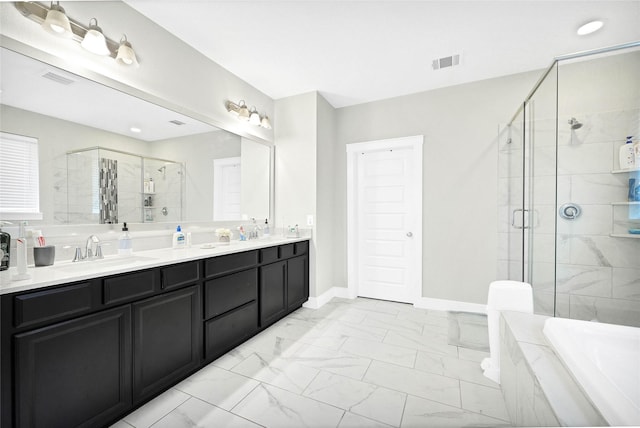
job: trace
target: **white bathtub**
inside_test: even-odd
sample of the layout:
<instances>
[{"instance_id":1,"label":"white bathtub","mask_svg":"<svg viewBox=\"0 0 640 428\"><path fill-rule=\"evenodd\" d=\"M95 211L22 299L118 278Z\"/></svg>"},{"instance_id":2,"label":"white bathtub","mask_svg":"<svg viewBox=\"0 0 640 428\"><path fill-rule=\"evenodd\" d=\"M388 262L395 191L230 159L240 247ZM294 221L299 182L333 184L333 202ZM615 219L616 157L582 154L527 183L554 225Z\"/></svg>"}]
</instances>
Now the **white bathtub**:
<instances>
[{"instance_id":1,"label":"white bathtub","mask_svg":"<svg viewBox=\"0 0 640 428\"><path fill-rule=\"evenodd\" d=\"M609 424L619 426L640 426L640 328L560 318L549 318L545 323L543 332L557 354L601 414Z\"/></svg>"}]
</instances>

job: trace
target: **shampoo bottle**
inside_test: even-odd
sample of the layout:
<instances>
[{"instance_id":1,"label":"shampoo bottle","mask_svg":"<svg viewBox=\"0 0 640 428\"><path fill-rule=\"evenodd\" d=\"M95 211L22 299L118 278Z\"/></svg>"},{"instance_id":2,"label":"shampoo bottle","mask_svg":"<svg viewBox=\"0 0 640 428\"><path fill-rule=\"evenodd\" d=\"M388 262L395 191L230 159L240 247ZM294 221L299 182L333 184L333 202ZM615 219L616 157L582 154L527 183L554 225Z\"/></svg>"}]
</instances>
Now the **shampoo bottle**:
<instances>
[{"instance_id":1,"label":"shampoo bottle","mask_svg":"<svg viewBox=\"0 0 640 428\"><path fill-rule=\"evenodd\" d=\"M124 221L122 230L123 234L119 238L118 255L131 255L133 251L133 246L132 240L128 231L127 225Z\"/></svg>"},{"instance_id":2,"label":"shampoo bottle","mask_svg":"<svg viewBox=\"0 0 640 428\"><path fill-rule=\"evenodd\" d=\"M623 169L633 169L636 165L635 161L634 146L632 140L632 136L628 136L627 139L626 144L620 148L619 156L620 168Z\"/></svg>"},{"instance_id":3,"label":"shampoo bottle","mask_svg":"<svg viewBox=\"0 0 640 428\"><path fill-rule=\"evenodd\" d=\"M0 222L0 271L6 270L9 268L10 256L10 246L11 238L10 234L6 233L1 230L1 226L5 224L11 224L7 222Z\"/></svg>"},{"instance_id":4,"label":"shampoo bottle","mask_svg":"<svg viewBox=\"0 0 640 428\"><path fill-rule=\"evenodd\" d=\"M185 248L186 246L186 241L184 233L181 231L181 227L182 226L178 225L176 231L173 235L172 243L172 247L175 249L180 248Z\"/></svg>"}]
</instances>

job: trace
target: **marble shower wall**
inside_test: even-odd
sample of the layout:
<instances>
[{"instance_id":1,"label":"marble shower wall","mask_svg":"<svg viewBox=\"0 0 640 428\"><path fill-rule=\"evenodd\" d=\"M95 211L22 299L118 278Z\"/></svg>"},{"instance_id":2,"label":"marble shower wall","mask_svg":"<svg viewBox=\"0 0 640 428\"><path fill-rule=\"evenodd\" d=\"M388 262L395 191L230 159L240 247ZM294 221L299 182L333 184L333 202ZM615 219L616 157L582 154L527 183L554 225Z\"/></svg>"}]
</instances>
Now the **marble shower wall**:
<instances>
[{"instance_id":1,"label":"marble shower wall","mask_svg":"<svg viewBox=\"0 0 640 428\"><path fill-rule=\"evenodd\" d=\"M554 311L557 316L629 325L640 326L640 239L628 233L628 228L640 228L640 207L627 204L629 178L640 178L640 172L612 173L619 168L618 153L627 136L633 135L635 141L640 135L640 83L637 78L637 70L640 66L640 52L560 65L558 73L558 118L536 120L530 124L536 135L533 151L531 195L535 207L531 221L534 234L527 249L532 259L529 281L533 284L536 313L553 315ZM511 230L510 215L504 209L521 197L522 176L517 169L509 171L509 156L522 156L521 150L510 148L510 154L502 144L499 156L500 177L499 194L501 216L499 232L501 244L497 278L509 278L509 274L521 260L513 250L520 242ZM582 208L582 216L572 221L563 219L557 215L556 207L569 202L577 204ZM573 131L568 122L573 116L584 125Z\"/></svg>"}]
</instances>

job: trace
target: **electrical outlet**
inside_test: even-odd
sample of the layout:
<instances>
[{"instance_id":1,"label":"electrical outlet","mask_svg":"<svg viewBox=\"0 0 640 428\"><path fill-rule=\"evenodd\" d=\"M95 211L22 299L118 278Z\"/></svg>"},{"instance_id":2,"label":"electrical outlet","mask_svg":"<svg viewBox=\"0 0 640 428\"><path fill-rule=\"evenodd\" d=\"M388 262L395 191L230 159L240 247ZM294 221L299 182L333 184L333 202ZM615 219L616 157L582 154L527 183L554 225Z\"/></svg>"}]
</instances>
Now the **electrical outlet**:
<instances>
[{"instance_id":1,"label":"electrical outlet","mask_svg":"<svg viewBox=\"0 0 640 428\"><path fill-rule=\"evenodd\" d=\"M314 224L313 215L307 215L307 226L313 226Z\"/></svg>"}]
</instances>

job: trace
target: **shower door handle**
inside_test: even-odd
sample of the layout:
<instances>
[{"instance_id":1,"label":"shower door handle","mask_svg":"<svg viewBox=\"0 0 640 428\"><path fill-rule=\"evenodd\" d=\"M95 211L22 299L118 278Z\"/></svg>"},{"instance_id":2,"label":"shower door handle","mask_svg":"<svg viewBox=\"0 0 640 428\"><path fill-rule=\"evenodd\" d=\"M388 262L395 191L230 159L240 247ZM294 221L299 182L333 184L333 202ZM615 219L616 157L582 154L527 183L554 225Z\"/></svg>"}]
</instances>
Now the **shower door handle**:
<instances>
[{"instance_id":1,"label":"shower door handle","mask_svg":"<svg viewBox=\"0 0 640 428\"><path fill-rule=\"evenodd\" d=\"M511 223L512 227L516 228L517 229L529 229L530 227L528 223L529 217L529 210L525 209L514 209L512 213L512 219ZM523 213L522 214L523 224L521 225L516 225L516 213L518 213L519 212Z\"/></svg>"}]
</instances>

